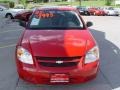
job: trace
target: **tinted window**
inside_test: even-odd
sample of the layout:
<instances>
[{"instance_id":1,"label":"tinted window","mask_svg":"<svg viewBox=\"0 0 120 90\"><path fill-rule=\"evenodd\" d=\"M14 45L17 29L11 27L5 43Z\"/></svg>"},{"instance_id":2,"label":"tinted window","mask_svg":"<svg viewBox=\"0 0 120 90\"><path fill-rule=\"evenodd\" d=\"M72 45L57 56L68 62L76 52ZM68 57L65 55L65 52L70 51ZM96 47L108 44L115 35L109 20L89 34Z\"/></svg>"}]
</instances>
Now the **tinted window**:
<instances>
[{"instance_id":1,"label":"tinted window","mask_svg":"<svg viewBox=\"0 0 120 90\"><path fill-rule=\"evenodd\" d=\"M53 10L46 10L44 11L39 11L35 12L33 16L32 17L31 21L30 22L29 28L34 29L79 29L83 28L83 24L80 18L76 12L74 11L69 11Z\"/></svg>"}]
</instances>

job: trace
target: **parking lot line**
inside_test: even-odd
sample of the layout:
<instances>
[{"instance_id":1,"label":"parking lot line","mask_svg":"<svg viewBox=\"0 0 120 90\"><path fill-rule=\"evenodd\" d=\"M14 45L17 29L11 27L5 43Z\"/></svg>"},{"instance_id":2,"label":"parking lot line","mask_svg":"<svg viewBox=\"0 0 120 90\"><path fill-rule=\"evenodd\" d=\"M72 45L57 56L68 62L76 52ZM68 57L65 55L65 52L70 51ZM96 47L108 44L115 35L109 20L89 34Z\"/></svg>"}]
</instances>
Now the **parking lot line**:
<instances>
[{"instance_id":1,"label":"parking lot line","mask_svg":"<svg viewBox=\"0 0 120 90\"><path fill-rule=\"evenodd\" d=\"M111 90L120 90L120 87L116 88Z\"/></svg>"},{"instance_id":2,"label":"parking lot line","mask_svg":"<svg viewBox=\"0 0 120 90\"><path fill-rule=\"evenodd\" d=\"M10 44L12 45L0 46L0 49L10 47L16 46L16 44Z\"/></svg>"}]
</instances>

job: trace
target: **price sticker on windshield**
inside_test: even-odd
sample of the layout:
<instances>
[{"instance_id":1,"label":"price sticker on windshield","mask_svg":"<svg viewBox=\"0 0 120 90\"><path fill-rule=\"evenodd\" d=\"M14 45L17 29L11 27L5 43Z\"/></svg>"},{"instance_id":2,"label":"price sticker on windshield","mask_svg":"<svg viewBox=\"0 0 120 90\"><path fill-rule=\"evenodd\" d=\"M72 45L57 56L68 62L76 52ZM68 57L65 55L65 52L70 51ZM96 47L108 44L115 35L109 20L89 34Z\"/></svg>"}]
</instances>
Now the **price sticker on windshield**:
<instances>
[{"instance_id":1,"label":"price sticker on windshield","mask_svg":"<svg viewBox=\"0 0 120 90\"><path fill-rule=\"evenodd\" d=\"M38 11L36 11L35 14L36 17L39 18L50 18L54 17L54 14L50 12Z\"/></svg>"}]
</instances>

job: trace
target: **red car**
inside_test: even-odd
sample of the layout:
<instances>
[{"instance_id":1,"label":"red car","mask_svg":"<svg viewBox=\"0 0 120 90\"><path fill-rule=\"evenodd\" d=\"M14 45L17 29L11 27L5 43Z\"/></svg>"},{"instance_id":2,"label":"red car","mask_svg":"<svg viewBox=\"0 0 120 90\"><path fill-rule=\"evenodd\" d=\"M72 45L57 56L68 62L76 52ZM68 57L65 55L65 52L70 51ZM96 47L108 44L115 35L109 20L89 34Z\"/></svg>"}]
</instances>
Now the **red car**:
<instances>
[{"instance_id":1,"label":"red car","mask_svg":"<svg viewBox=\"0 0 120 90\"><path fill-rule=\"evenodd\" d=\"M32 83L39 84L72 84L85 82L92 79L96 77L98 71L99 63L99 50L95 40L90 32L87 27L91 26L93 24L90 22L84 23L83 19L82 19L78 10L72 7L59 7L55 6L57 7L43 7L34 11L28 22L22 21L20 23L21 26L25 27L25 29L16 47L16 56L17 70L20 78L21 78Z\"/></svg>"},{"instance_id":2,"label":"red car","mask_svg":"<svg viewBox=\"0 0 120 90\"><path fill-rule=\"evenodd\" d=\"M31 16L33 11L31 10L25 10L18 12L15 16L14 18L20 20L26 21L27 22L28 21L30 16Z\"/></svg>"},{"instance_id":3,"label":"red car","mask_svg":"<svg viewBox=\"0 0 120 90\"><path fill-rule=\"evenodd\" d=\"M88 11L89 11L91 15L99 16L103 16L107 15L102 9L96 8L89 8Z\"/></svg>"}]
</instances>

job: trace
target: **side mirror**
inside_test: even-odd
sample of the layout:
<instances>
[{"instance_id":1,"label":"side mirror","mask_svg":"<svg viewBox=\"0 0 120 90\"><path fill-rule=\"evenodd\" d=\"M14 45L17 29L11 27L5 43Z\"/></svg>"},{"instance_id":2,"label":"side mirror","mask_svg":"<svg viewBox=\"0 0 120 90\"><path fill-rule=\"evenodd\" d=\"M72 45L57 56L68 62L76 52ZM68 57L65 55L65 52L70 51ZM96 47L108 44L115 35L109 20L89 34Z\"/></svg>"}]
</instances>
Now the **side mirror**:
<instances>
[{"instance_id":1,"label":"side mirror","mask_svg":"<svg viewBox=\"0 0 120 90\"><path fill-rule=\"evenodd\" d=\"M26 22L21 20L19 20L19 25L23 27L26 27Z\"/></svg>"},{"instance_id":2,"label":"side mirror","mask_svg":"<svg viewBox=\"0 0 120 90\"><path fill-rule=\"evenodd\" d=\"M93 25L93 23L89 21L89 22L86 23L86 26L89 27Z\"/></svg>"}]
</instances>

